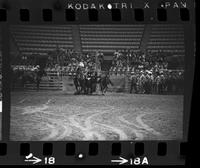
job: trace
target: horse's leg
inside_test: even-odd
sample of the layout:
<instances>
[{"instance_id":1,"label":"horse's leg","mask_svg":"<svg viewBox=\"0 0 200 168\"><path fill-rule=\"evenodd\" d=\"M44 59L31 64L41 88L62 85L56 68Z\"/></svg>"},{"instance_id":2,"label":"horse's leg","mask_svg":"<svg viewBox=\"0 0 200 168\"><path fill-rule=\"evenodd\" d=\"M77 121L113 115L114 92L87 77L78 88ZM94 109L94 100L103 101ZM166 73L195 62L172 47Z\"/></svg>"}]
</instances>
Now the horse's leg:
<instances>
[{"instance_id":1,"label":"horse's leg","mask_svg":"<svg viewBox=\"0 0 200 168\"><path fill-rule=\"evenodd\" d=\"M78 94L82 94L81 93L83 89L81 83L78 87Z\"/></svg>"},{"instance_id":2,"label":"horse's leg","mask_svg":"<svg viewBox=\"0 0 200 168\"><path fill-rule=\"evenodd\" d=\"M89 93L92 94L93 90L92 85L92 81L90 81L89 86Z\"/></svg>"},{"instance_id":3,"label":"horse's leg","mask_svg":"<svg viewBox=\"0 0 200 168\"><path fill-rule=\"evenodd\" d=\"M24 90L25 89L25 85L26 81L23 76L20 82L21 87L22 85L22 90Z\"/></svg>"},{"instance_id":4,"label":"horse's leg","mask_svg":"<svg viewBox=\"0 0 200 168\"><path fill-rule=\"evenodd\" d=\"M85 93L87 96L88 92L88 88L89 87L85 86Z\"/></svg>"},{"instance_id":5,"label":"horse's leg","mask_svg":"<svg viewBox=\"0 0 200 168\"><path fill-rule=\"evenodd\" d=\"M81 94L83 91L83 87L81 83L80 83L78 87L78 94Z\"/></svg>"},{"instance_id":6,"label":"horse's leg","mask_svg":"<svg viewBox=\"0 0 200 168\"><path fill-rule=\"evenodd\" d=\"M77 94L81 94L82 88L82 84L80 79L77 79Z\"/></svg>"},{"instance_id":7,"label":"horse's leg","mask_svg":"<svg viewBox=\"0 0 200 168\"><path fill-rule=\"evenodd\" d=\"M79 81L79 94L83 93L84 90L82 81Z\"/></svg>"},{"instance_id":8,"label":"horse's leg","mask_svg":"<svg viewBox=\"0 0 200 168\"><path fill-rule=\"evenodd\" d=\"M85 94L88 94L88 90L87 81L85 81L84 86L84 90Z\"/></svg>"},{"instance_id":9,"label":"horse's leg","mask_svg":"<svg viewBox=\"0 0 200 168\"><path fill-rule=\"evenodd\" d=\"M75 85L75 90L74 94L78 94L78 87L79 86Z\"/></svg>"},{"instance_id":10,"label":"horse's leg","mask_svg":"<svg viewBox=\"0 0 200 168\"><path fill-rule=\"evenodd\" d=\"M74 78L74 82L75 90L76 90L74 94L77 94L78 92L78 85L77 80L76 82Z\"/></svg>"},{"instance_id":11,"label":"horse's leg","mask_svg":"<svg viewBox=\"0 0 200 168\"><path fill-rule=\"evenodd\" d=\"M104 91L104 93L106 93L108 88L109 87L105 86Z\"/></svg>"},{"instance_id":12,"label":"horse's leg","mask_svg":"<svg viewBox=\"0 0 200 168\"><path fill-rule=\"evenodd\" d=\"M91 95L93 91L92 86L91 84L90 89L90 93Z\"/></svg>"},{"instance_id":13,"label":"horse's leg","mask_svg":"<svg viewBox=\"0 0 200 168\"><path fill-rule=\"evenodd\" d=\"M81 90L81 92L79 93L85 94L85 88L84 81L81 81L81 86L80 84Z\"/></svg>"},{"instance_id":14,"label":"horse's leg","mask_svg":"<svg viewBox=\"0 0 200 168\"><path fill-rule=\"evenodd\" d=\"M80 89L80 83L78 79L75 79L74 83L76 91L76 92L74 93L79 94L80 90L79 87Z\"/></svg>"},{"instance_id":15,"label":"horse's leg","mask_svg":"<svg viewBox=\"0 0 200 168\"><path fill-rule=\"evenodd\" d=\"M93 86L93 92L96 92L97 85L96 82Z\"/></svg>"},{"instance_id":16,"label":"horse's leg","mask_svg":"<svg viewBox=\"0 0 200 168\"><path fill-rule=\"evenodd\" d=\"M96 83L92 83L91 87L92 93L96 91L95 87L96 85Z\"/></svg>"},{"instance_id":17,"label":"horse's leg","mask_svg":"<svg viewBox=\"0 0 200 168\"><path fill-rule=\"evenodd\" d=\"M101 88L102 95L104 95L104 89L103 84L100 84L100 88Z\"/></svg>"},{"instance_id":18,"label":"horse's leg","mask_svg":"<svg viewBox=\"0 0 200 168\"><path fill-rule=\"evenodd\" d=\"M77 94L80 94L81 90L81 83L79 79L77 79L76 83L75 87L76 85Z\"/></svg>"},{"instance_id":19,"label":"horse's leg","mask_svg":"<svg viewBox=\"0 0 200 168\"><path fill-rule=\"evenodd\" d=\"M39 92L40 80L37 80L37 85L36 83L37 88L37 92L38 90Z\"/></svg>"}]
</instances>

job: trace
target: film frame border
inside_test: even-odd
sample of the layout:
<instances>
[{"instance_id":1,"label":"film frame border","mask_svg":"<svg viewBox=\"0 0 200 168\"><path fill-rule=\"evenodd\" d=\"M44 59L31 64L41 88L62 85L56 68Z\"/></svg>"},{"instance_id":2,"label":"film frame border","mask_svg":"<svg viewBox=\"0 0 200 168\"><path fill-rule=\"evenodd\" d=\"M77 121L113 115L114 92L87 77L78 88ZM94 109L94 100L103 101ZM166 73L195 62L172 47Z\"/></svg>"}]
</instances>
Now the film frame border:
<instances>
[{"instance_id":1,"label":"film frame border","mask_svg":"<svg viewBox=\"0 0 200 168\"><path fill-rule=\"evenodd\" d=\"M64 24L68 23L73 24L120 24L141 24L151 23L151 24L155 23L164 24L169 22L173 24L176 23L183 24L185 25L185 29L188 33L185 33L185 44L186 48L185 55L192 55L190 58L186 57L187 59L185 62L187 63L185 68L187 73L186 76L189 76L192 81L194 74L194 57L192 57L194 54L194 46L189 42L194 41L194 33L190 34L189 33L192 29L194 24L194 16L192 4L189 3L191 8L189 8L190 14L190 20L186 21L181 20L179 10L175 11L178 15L179 20L173 19L176 17L171 17L172 20L169 20L169 16L167 21L163 22L158 21L157 19L153 20L149 18L143 17L148 20L140 21L135 21L134 19L130 19L124 20L124 15L130 12L125 12L121 13L121 21L113 21L111 15L107 13L107 17L109 15L108 23L105 19L97 21L100 23L94 22L90 22L88 18L88 13L85 11L83 11L84 15L80 14L81 18L83 17L86 19L80 19L73 21L67 22L63 19L66 17L62 17L62 19L55 19L50 22L46 22L42 20L38 20L39 16L41 19L41 12L35 12L39 15L35 15L34 19L30 19L30 22L23 22L19 20L12 17L13 16L19 16L18 8L15 9L13 13L12 9L12 5L11 7L8 6L7 14L7 18L6 22L0 22L2 26L3 32L3 43L4 45L2 49L3 57L3 67L2 72L5 73L9 64L9 57L5 57L9 52L9 31L8 29L9 25L16 24L31 25L42 24L46 25L47 24L53 25L54 24ZM131 146L131 152L134 156L136 154L133 152L135 149L135 144L142 143L144 144L144 152L153 144L154 148L152 148L155 154L157 150L156 150L160 143L167 144L167 152L165 156L168 156L170 150L176 148L176 155L182 158L182 154L185 155L185 147L179 147L182 146L187 146L187 138L185 134L183 141L165 141L161 142L155 141L139 141L133 142L113 141L115 142L107 141L103 142L99 141L95 142L93 141L91 142L81 141L74 142L76 148L75 153L70 159L75 159L75 163L77 161L74 157L77 153L85 151L86 156L89 150L89 143L97 143L99 147L100 152L104 144L108 144L112 154L112 143L120 143L122 147L122 154L124 154L125 150L127 146ZM15 153L11 158L15 157L22 158L17 155L24 152L20 152L21 144L27 143L31 144L31 149L35 149L40 146L39 155L44 155L42 148L44 149L42 144L48 143L53 144L53 153L59 154L55 147L56 146L65 145L69 142L14 142L9 141L9 132L8 134L9 127L7 121L9 119L9 115L4 112L5 111L10 110L10 105L8 106L10 99L9 90L6 86L6 84L9 84L9 77L5 77L5 75L3 75L3 99L7 100L3 102L3 117L2 133L3 131L1 147L3 143L3 148L7 148L7 155L14 149ZM184 106L187 106L187 111L190 111L191 99L192 84L193 82L189 82L189 88L187 94L190 96L185 96L184 102L185 102ZM183 126L188 130L183 133L188 134L189 115L184 113L184 120L187 124ZM166 161L166 157L161 158L160 163L152 164L153 165L162 165ZM11 156L3 157L3 163L6 163L5 158L7 158L6 160ZM82 145L80 145L84 143L86 144L84 150L80 151L83 148ZM48 9L51 7L45 7L37 10L43 11L41 9ZM145 16L153 16L147 14L150 13L145 11ZM97 159L103 156L101 152ZM108 157L113 156L108 151ZM155 10L153 13L155 17L156 15ZM84 164L82 160L79 164ZM91 162L87 162L86 164L91 164ZM57 18L56 12L54 17ZM167 9L167 13L171 11ZM180 163L180 164L184 164L184 161ZM151 160L158 160L158 158ZM92 160L97 163L95 159ZM174 161L171 160L172 164ZM72 141L68 143L73 143ZM32 18L32 15L29 16Z\"/></svg>"},{"instance_id":2,"label":"film frame border","mask_svg":"<svg viewBox=\"0 0 200 168\"><path fill-rule=\"evenodd\" d=\"M150 2L146 0L136 1L138 0L128 0L122 1L128 4L132 4L130 8L123 9L117 8L112 8L106 7L104 10L100 9L78 9L65 9L67 3L76 3L81 4L81 0L70 1L72 0L65 1L63 0L51 0L47 3L43 0L38 4L36 2L29 0L26 2L22 0L12 1L12 3L8 1L2 1L0 4L0 23L9 22L13 24L29 23L34 24L53 24L66 24L70 23L77 24L92 24L98 21L98 24L113 24L117 23L124 24L130 23L137 24L137 22L154 23L158 22L161 23L169 22L174 23L194 22L194 14L191 10L195 5L193 1L183 1L179 0L171 2L171 4L165 4L166 2L162 0L157 0ZM114 0L109 1L104 3L108 6L115 2ZM91 4L90 0L84 0L83 3ZM184 3L188 3L185 9ZM121 19L115 17L115 15L121 17ZM95 15L98 17L93 17L90 15ZM68 13L70 19L67 19ZM95 0L94 4L99 1ZM182 7L180 4L177 3L182 3ZM174 5L174 7L171 6ZM143 17L140 16L143 15Z\"/></svg>"}]
</instances>

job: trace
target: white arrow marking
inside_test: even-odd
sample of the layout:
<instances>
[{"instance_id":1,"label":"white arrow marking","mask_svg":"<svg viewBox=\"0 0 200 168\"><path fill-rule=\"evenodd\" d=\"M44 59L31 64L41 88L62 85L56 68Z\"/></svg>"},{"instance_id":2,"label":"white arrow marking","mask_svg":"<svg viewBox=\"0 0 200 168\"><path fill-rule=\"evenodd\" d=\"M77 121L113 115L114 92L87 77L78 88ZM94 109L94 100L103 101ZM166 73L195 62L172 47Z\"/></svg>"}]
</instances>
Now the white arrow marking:
<instances>
[{"instance_id":1,"label":"white arrow marking","mask_svg":"<svg viewBox=\"0 0 200 168\"><path fill-rule=\"evenodd\" d=\"M127 159L120 157L118 158L121 160L111 160L111 162L115 162L120 164L119 165L127 163L129 161Z\"/></svg>"},{"instance_id":2,"label":"white arrow marking","mask_svg":"<svg viewBox=\"0 0 200 168\"><path fill-rule=\"evenodd\" d=\"M27 160L23 160L26 162L33 162L33 164L34 164L38 163L42 161L41 159L34 156L33 155L33 159Z\"/></svg>"}]
</instances>

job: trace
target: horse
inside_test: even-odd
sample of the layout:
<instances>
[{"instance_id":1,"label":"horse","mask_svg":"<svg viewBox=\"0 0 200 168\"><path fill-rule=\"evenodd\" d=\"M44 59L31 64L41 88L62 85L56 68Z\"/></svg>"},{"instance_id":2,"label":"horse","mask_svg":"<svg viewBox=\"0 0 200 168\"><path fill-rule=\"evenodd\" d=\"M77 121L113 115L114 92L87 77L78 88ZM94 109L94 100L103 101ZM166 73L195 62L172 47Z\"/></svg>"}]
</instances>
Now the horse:
<instances>
[{"instance_id":1,"label":"horse","mask_svg":"<svg viewBox=\"0 0 200 168\"><path fill-rule=\"evenodd\" d=\"M73 79L76 90L75 94L87 93L86 92L86 86L85 88L86 82L85 75L82 73L76 73L75 77Z\"/></svg>"},{"instance_id":2,"label":"horse","mask_svg":"<svg viewBox=\"0 0 200 168\"><path fill-rule=\"evenodd\" d=\"M109 84L113 86L113 84L110 79L108 75L102 76L98 76L97 73L91 74L93 73L82 74L84 73L80 72L76 74L74 78L74 83L76 90L75 94L93 94L91 93L96 92L97 85L98 83L103 96L104 94L105 93L106 93Z\"/></svg>"},{"instance_id":3,"label":"horse","mask_svg":"<svg viewBox=\"0 0 200 168\"><path fill-rule=\"evenodd\" d=\"M73 79L74 85L76 90L75 94L76 94L80 93L80 89L79 80L77 76L75 75Z\"/></svg>"},{"instance_id":4,"label":"horse","mask_svg":"<svg viewBox=\"0 0 200 168\"><path fill-rule=\"evenodd\" d=\"M22 85L24 89L25 85L25 84L30 83L35 83L36 85L36 79L37 77L35 72L29 71L24 71L23 75L21 77Z\"/></svg>"},{"instance_id":5,"label":"horse","mask_svg":"<svg viewBox=\"0 0 200 168\"><path fill-rule=\"evenodd\" d=\"M41 81L42 76L46 74L47 73L43 70L33 71L27 70L29 71L19 70L15 71L12 71L12 89L14 89L15 83L18 82L19 82L23 89L24 89L26 84L29 83L34 84L36 85L36 89L39 90L39 86Z\"/></svg>"},{"instance_id":6,"label":"horse","mask_svg":"<svg viewBox=\"0 0 200 168\"><path fill-rule=\"evenodd\" d=\"M98 83L98 77L96 72L94 73L90 73L92 72L88 73L85 79L86 94L93 94L91 93L96 92L96 87Z\"/></svg>"},{"instance_id":7,"label":"horse","mask_svg":"<svg viewBox=\"0 0 200 168\"><path fill-rule=\"evenodd\" d=\"M11 89L14 90L16 83L20 83L21 85L21 76L23 75L23 71L21 70L17 70L19 69L15 70L11 69Z\"/></svg>"},{"instance_id":8,"label":"horse","mask_svg":"<svg viewBox=\"0 0 200 168\"><path fill-rule=\"evenodd\" d=\"M96 73L94 74L89 73L85 74L81 72L82 73L77 73L74 77L74 79L73 79L76 91L75 94L91 94L96 91L97 79L97 75Z\"/></svg>"},{"instance_id":9,"label":"horse","mask_svg":"<svg viewBox=\"0 0 200 168\"><path fill-rule=\"evenodd\" d=\"M108 88L109 83L112 87L114 85L110 79L108 75L104 75L106 76L101 76L99 82L100 86L100 90L101 90L103 96L105 94Z\"/></svg>"}]
</instances>

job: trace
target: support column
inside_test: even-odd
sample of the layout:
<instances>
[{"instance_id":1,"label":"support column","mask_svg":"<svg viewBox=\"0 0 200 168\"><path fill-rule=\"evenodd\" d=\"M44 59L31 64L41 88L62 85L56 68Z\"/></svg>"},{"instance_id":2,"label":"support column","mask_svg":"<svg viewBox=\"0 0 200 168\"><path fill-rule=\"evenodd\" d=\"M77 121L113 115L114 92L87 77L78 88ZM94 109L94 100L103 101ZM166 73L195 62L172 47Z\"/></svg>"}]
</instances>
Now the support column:
<instances>
[{"instance_id":1,"label":"support column","mask_svg":"<svg viewBox=\"0 0 200 168\"><path fill-rule=\"evenodd\" d=\"M151 32L151 25L147 25L149 24L145 25L143 36L141 41L140 50L142 51L146 51L147 49L148 44Z\"/></svg>"},{"instance_id":2,"label":"support column","mask_svg":"<svg viewBox=\"0 0 200 168\"><path fill-rule=\"evenodd\" d=\"M13 60L17 59L18 55L19 56L21 57L22 55L19 50L19 46L18 48L17 43L15 40L15 39L11 33L10 36L10 50L11 52L10 53L11 63L14 63L11 61L15 61Z\"/></svg>"},{"instance_id":3,"label":"support column","mask_svg":"<svg viewBox=\"0 0 200 168\"><path fill-rule=\"evenodd\" d=\"M72 28L72 35L73 39L74 49L75 51L82 52L81 43L81 39L80 34L79 25L73 25Z\"/></svg>"}]
</instances>

